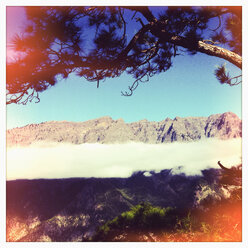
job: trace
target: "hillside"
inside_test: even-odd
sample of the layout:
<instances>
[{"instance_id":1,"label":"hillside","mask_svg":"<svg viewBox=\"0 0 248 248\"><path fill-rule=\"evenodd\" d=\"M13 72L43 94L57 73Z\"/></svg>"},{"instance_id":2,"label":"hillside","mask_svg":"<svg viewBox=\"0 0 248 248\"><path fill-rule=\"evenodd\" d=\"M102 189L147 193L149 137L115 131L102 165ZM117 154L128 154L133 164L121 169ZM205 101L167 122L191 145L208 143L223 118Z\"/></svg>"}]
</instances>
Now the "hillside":
<instances>
[{"instance_id":1,"label":"hillside","mask_svg":"<svg viewBox=\"0 0 248 248\"><path fill-rule=\"evenodd\" d=\"M7 241L80 241L89 240L95 233L98 227L138 204L142 202L149 202L153 205L163 207L174 207L181 211L186 211L189 209L202 209L206 211L203 204L211 202L216 206L218 202L229 198L234 191L241 190L241 182L232 183L220 185L221 174L221 170L213 169L203 171L202 176L192 176L188 177L182 174L177 175L173 175L170 170L164 170L157 173L152 172L148 175L143 172L138 172L127 178L86 178L23 180L7 181ZM241 214L240 209L237 213Z\"/></svg>"}]
</instances>

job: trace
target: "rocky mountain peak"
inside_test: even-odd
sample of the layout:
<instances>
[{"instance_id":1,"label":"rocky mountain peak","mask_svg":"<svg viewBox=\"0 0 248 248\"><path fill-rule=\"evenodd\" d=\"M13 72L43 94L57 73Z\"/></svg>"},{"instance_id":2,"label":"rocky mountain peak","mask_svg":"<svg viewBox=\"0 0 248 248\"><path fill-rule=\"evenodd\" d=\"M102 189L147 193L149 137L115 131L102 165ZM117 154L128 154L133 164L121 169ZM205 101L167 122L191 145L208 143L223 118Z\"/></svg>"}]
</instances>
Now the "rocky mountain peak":
<instances>
[{"instance_id":1,"label":"rocky mountain peak","mask_svg":"<svg viewBox=\"0 0 248 248\"><path fill-rule=\"evenodd\" d=\"M111 122L114 120L109 116L105 116L95 119L94 120L98 122Z\"/></svg>"},{"instance_id":2,"label":"rocky mountain peak","mask_svg":"<svg viewBox=\"0 0 248 248\"><path fill-rule=\"evenodd\" d=\"M226 139L230 138L234 138L241 137L242 135L242 123L238 116L235 114L231 112L227 112L225 113L216 115L212 115L208 118L206 127L205 128L205 133L207 137L218 137Z\"/></svg>"},{"instance_id":3,"label":"rocky mountain peak","mask_svg":"<svg viewBox=\"0 0 248 248\"><path fill-rule=\"evenodd\" d=\"M63 142L78 144L87 143L125 143L129 142L158 143L168 143L178 141L185 142L198 140L204 138L216 138L223 139L238 138L242 136L242 123L238 116L230 111L226 113L213 115L206 117L177 117L173 119L167 118L163 121L158 122L145 120L131 123L125 123L123 119L113 120L110 116L106 116L96 119L83 122L55 121L44 122L40 124L31 124L24 127L11 129L7 131L7 146L20 145L28 145L38 141Z\"/></svg>"}]
</instances>

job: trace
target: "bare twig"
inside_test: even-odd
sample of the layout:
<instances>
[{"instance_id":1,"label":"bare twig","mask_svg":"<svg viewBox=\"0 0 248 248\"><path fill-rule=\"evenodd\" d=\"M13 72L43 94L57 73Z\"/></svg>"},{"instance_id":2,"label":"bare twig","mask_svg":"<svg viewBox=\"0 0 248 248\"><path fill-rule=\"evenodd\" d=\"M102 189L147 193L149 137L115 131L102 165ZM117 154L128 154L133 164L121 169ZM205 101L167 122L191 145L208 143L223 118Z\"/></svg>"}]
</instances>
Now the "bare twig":
<instances>
[{"instance_id":1,"label":"bare twig","mask_svg":"<svg viewBox=\"0 0 248 248\"><path fill-rule=\"evenodd\" d=\"M214 29L212 29L208 28L212 31L215 31L219 29L220 28L222 23L221 22L221 16L217 16L219 21L218 26Z\"/></svg>"},{"instance_id":2,"label":"bare twig","mask_svg":"<svg viewBox=\"0 0 248 248\"><path fill-rule=\"evenodd\" d=\"M119 6L118 11L119 9L119 14L121 18L123 25L123 34L121 40L125 39L126 35L126 22L123 16L122 9L121 10Z\"/></svg>"},{"instance_id":3,"label":"bare twig","mask_svg":"<svg viewBox=\"0 0 248 248\"><path fill-rule=\"evenodd\" d=\"M201 40L205 43L216 44L220 44L220 42L215 42L211 40Z\"/></svg>"},{"instance_id":4,"label":"bare twig","mask_svg":"<svg viewBox=\"0 0 248 248\"><path fill-rule=\"evenodd\" d=\"M239 84L242 83L242 75L238 75L238 76L230 78L227 83L228 84L231 86L234 86ZM234 79L235 82L234 83L232 82Z\"/></svg>"}]
</instances>

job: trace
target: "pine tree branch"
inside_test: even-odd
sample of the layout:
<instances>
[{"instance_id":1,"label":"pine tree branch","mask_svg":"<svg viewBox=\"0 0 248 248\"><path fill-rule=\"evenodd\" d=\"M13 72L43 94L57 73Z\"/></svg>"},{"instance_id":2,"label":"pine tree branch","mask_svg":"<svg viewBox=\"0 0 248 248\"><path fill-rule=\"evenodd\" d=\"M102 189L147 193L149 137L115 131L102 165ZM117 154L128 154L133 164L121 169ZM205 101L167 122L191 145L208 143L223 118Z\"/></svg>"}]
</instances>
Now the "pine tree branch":
<instances>
[{"instance_id":1,"label":"pine tree branch","mask_svg":"<svg viewBox=\"0 0 248 248\"><path fill-rule=\"evenodd\" d=\"M124 8L137 12L141 13L146 19L149 22L155 22L157 21L153 14L152 13L147 6L125 6L122 8Z\"/></svg>"},{"instance_id":2,"label":"pine tree branch","mask_svg":"<svg viewBox=\"0 0 248 248\"><path fill-rule=\"evenodd\" d=\"M242 57L236 53L233 52L229 50L225 49L221 47L206 43L202 41L198 41L192 42L192 40L183 37L177 36L173 36L168 39L168 42L170 42L178 46L181 46L185 48L192 49L205 54L212 56L218 57L226 60L233 64L239 68L242 69Z\"/></svg>"},{"instance_id":3,"label":"pine tree branch","mask_svg":"<svg viewBox=\"0 0 248 248\"><path fill-rule=\"evenodd\" d=\"M169 36L163 27L167 23L157 22L153 22L143 26L136 34L127 46L121 53L118 57L123 57L127 56L128 52L133 48L138 39L142 37L146 32L150 31L154 35L158 37L165 42L168 42L172 44L186 48L190 50L194 50L208 55L218 57L226 60L233 64L242 70L242 57L236 53L224 48L217 46L201 41L194 40L180 36L174 35L176 36Z\"/></svg>"}]
</instances>

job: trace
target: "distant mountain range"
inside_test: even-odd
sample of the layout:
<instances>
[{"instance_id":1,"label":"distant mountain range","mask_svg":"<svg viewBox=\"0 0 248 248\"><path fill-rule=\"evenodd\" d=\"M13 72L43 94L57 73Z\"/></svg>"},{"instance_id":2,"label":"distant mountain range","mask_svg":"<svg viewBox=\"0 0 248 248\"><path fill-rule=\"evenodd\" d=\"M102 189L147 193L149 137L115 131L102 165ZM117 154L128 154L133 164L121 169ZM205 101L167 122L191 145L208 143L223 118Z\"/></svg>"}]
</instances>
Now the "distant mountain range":
<instances>
[{"instance_id":1,"label":"distant mountain range","mask_svg":"<svg viewBox=\"0 0 248 248\"><path fill-rule=\"evenodd\" d=\"M35 142L41 141L58 142L63 142L76 144L89 143L116 143L139 142L156 144L157 143L168 143L178 141L195 141L204 138L216 138L223 139L238 138L242 136L242 122L237 115L231 112L212 115L208 117L187 117L185 118L177 117L173 119L167 118L165 120L157 122L143 120L131 123L125 123L123 119L114 120L108 116L83 122L53 121L45 122L38 124L32 124L17 128L7 130L7 146L20 145L29 145Z\"/></svg>"}]
</instances>

